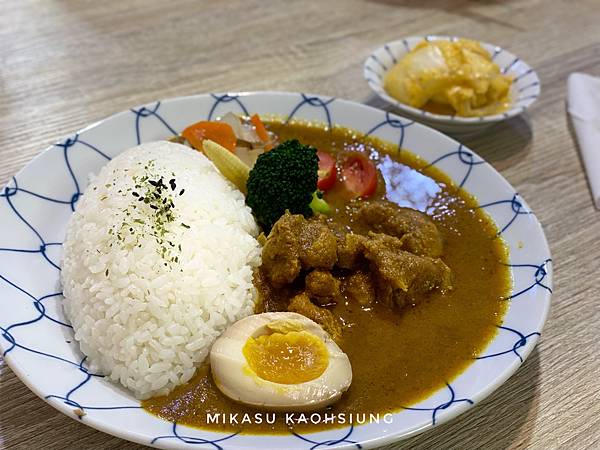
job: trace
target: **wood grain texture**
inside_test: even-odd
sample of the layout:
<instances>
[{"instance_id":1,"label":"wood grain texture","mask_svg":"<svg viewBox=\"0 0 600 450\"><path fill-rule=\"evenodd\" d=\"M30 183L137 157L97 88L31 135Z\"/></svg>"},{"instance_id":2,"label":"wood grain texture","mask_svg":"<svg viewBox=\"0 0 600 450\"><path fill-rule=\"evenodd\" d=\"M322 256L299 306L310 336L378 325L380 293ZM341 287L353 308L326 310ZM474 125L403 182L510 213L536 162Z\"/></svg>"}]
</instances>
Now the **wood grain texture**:
<instances>
[{"instance_id":1,"label":"wood grain texture","mask_svg":"<svg viewBox=\"0 0 600 450\"><path fill-rule=\"evenodd\" d=\"M600 213L594 209L565 112L566 76L576 70L600 76L600 5L597 0L563 1L522 0L454 1L433 0L289 1L232 0L225 2L174 1L0 1L0 183L4 184L37 153L61 137L110 114L158 99L213 91L268 90L304 91L350 99L381 107L362 79L361 64L370 51L383 43L408 34L456 34L483 40L508 48L538 70L542 83L542 96L525 119L515 119L465 143L491 162L524 196L544 226L554 257L555 289L551 314L536 350L515 375L485 401L456 420L387 449L600 449L600 290L597 282L600 266ZM0 448L21 449L142 448L97 431L63 416L30 392L0 359Z\"/></svg>"}]
</instances>

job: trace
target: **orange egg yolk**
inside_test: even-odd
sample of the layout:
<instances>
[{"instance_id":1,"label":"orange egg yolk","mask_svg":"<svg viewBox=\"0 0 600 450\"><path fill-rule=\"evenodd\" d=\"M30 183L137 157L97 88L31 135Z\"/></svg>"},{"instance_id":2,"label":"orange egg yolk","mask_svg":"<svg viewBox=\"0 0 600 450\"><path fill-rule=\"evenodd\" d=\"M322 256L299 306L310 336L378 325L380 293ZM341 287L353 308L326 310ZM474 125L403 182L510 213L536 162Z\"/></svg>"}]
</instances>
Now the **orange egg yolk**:
<instances>
[{"instance_id":1,"label":"orange egg yolk","mask_svg":"<svg viewBox=\"0 0 600 450\"><path fill-rule=\"evenodd\" d=\"M262 379L281 384L297 384L313 380L321 376L328 366L329 353L323 341L315 335L305 331L291 331L286 333L277 332L269 335L262 335L256 338L250 337L246 342L242 350L250 368Z\"/></svg>"}]
</instances>

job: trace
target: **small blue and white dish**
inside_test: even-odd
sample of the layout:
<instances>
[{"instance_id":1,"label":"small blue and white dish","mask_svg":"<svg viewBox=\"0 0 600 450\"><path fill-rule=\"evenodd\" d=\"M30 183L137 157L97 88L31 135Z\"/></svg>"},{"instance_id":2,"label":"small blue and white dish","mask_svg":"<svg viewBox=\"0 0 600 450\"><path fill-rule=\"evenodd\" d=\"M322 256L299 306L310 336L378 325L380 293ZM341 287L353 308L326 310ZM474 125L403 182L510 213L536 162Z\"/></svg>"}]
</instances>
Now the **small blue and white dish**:
<instances>
[{"instance_id":1,"label":"small blue and white dish","mask_svg":"<svg viewBox=\"0 0 600 450\"><path fill-rule=\"evenodd\" d=\"M403 115L442 131L454 134L468 134L478 132L497 123L520 115L536 101L541 91L539 78L535 70L521 59L503 48L483 42L478 42L490 53L493 62L501 68L501 73L513 76L510 107L502 113L477 117L463 117L456 115L448 115L436 114L404 104L389 95L383 87L383 81L387 72L420 42L425 41L445 40L456 41L460 37L450 36L411 36L387 43L372 52L367 58L363 67L363 75L368 84L375 94L388 103L392 105Z\"/></svg>"}]
</instances>

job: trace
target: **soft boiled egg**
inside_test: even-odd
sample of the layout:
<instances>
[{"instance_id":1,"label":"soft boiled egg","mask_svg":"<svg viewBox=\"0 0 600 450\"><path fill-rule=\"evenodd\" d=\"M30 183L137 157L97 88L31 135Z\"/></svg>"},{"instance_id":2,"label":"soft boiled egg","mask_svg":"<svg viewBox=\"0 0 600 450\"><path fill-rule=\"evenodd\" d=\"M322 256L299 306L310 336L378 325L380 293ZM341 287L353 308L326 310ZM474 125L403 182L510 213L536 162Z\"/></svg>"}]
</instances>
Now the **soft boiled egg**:
<instances>
[{"instance_id":1,"label":"soft boiled egg","mask_svg":"<svg viewBox=\"0 0 600 450\"><path fill-rule=\"evenodd\" d=\"M323 329L318 324L302 315L290 312L274 312L249 316L233 324L215 341L210 354L210 362L213 378L218 388L229 398L251 406L273 410L300 411L313 410L332 404L349 388L352 380L351 364L347 356Z\"/></svg>"}]
</instances>

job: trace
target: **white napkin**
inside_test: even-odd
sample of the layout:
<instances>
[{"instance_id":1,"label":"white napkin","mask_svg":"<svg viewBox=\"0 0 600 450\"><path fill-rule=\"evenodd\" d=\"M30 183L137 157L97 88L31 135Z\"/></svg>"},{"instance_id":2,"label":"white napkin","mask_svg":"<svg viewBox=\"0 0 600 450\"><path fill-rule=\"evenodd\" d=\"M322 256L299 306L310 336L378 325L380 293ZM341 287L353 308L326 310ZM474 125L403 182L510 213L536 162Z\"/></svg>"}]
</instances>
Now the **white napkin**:
<instances>
[{"instance_id":1,"label":"white napkin","mask_svg":"<svg viewBox=\"0 0 600 450\"><path fill-rule=\"evenodd\" d=\"M581 156L586 169L588 180L596 208L600 209L600 78L581 73L573 73L568 77L567 88L568 110L570 114L579 145Z\"/></svg>"}]
</instances>

